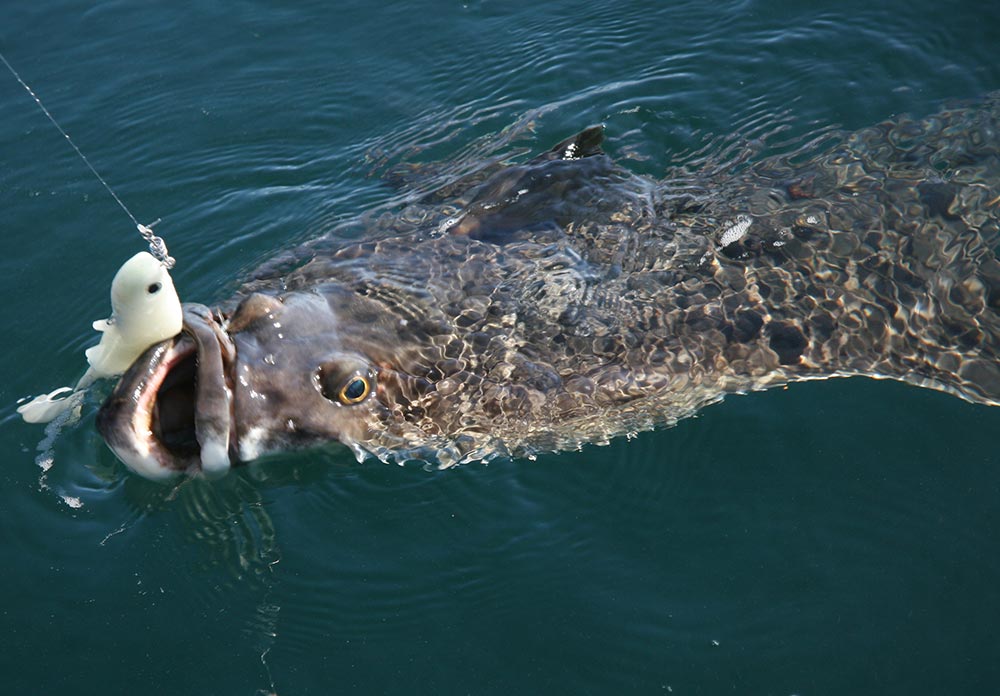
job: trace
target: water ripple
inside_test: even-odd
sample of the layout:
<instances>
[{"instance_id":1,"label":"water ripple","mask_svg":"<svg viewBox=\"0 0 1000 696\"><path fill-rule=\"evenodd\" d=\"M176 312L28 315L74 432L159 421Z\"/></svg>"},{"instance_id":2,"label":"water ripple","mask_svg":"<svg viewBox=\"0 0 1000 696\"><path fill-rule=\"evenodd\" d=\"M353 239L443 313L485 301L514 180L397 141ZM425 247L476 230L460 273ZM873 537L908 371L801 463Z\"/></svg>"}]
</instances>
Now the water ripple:
<instances>
[{"instance_id":1,"label":"water ripple","mask_svg":"<svg viewBox=\"0 0 1000 696\"><path fill-rule=\"evenodd\" d=\"M107 283L119 263L138 249L132 228L12 80L0 85L0 199L9 251L0 261L9 314L2 428L9 455L2 474L10 655L12 691L63 690L33 673L72 674L74 691L128 690L141 680L167 693L250 692L245 676L281 693L432 691L513 691L746 693L974 692L994 678L998 524L993 412L886 383L831 382L732 399L671 430L576 453L440 472L356 462L340 448L266 460L219 482L158 487L128 475L92 432L100 388L86 401L80 425L65 429L47 453L35 451L40 433L15 420L14 399L70 382L83 370L81 350L96 338L87 321L108 313ZM944 98L976 96L1000 87L995 6L846 3L834 8L748 2L438 3L421 11L401 0L383 3L195 3L9 5L2 12L0 46L141 220L157 218L179 264L174 275L184 300L219 302L264 260L326 233L338 239L364 234L370 217L547 147L593 123L607 124L607 150L636 172L683 181L692 170L728 172L763 154L781 154L902 112L928 113ZM34 461L40 453L53 459L45 477Z\"/></svg>"}]
</instances>

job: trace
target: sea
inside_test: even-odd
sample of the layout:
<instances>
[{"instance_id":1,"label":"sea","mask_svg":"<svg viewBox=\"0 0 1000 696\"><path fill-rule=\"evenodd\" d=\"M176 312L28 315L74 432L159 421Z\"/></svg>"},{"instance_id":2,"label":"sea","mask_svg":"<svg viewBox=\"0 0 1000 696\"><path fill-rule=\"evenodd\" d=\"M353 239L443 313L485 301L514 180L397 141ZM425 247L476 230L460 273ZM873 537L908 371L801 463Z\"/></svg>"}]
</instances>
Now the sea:
<instances>
[{"instance_id":1,"label":"sea","mask_svg":"<svg viewBox=\"0 0 1000 696\"><path fill-rule=\"evenodd\" d=\"M17 400L76 382L86 367L83 351L99 339L90 324L110 315L109 284L118 266L144 247L133 223L12 74L0 65L0 294L4 319L0 368L0 683L5 693L97 695L515 694L844 695L1000 693L1000 410L894 382L859 378L816 381L727 399L672 427L573 452L447 468L362 462L338 445L274 457L215 481L150 482L128 472L102 443L93 422L109 381L90 390L76 421L46 428L21 422ZM905 114L920 116L1000 89L1000 3L963 0L807 1L499 0L231 0L45 0L0 6L0 51L140 223L154 222L177 262L172 274L183 301L222 303L263 263L313 238L362 238L368 221L407 202L424 174L438 183L488 157L520 161L590 125L605 124L607 153L637 174L660 177L683 153L752 140L773 126L791 140L827 128L857 129Z\"/></svg>"}]
</instances>

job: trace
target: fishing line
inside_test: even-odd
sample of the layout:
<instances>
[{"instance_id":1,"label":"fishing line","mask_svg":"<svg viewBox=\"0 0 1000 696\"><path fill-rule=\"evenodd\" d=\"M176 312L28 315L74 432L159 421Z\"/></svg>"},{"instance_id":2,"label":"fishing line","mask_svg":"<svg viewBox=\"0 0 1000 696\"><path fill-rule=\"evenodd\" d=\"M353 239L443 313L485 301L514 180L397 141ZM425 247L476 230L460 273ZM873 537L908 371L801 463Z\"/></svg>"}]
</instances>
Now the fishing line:
<instances>
[{"instance_id":1,"label":"fishing line","mask_svg":"<svg viewBox=\"0 0 1000 696\"><path fill-rule=\"evenodd\" d=\"M80 149L72 140L69 135L59 124L32 89L22 78L1 52L0 59L11 73L30 95L48 119L62 135L81 159L136 226L140 234L149 245L150 253L169 269L174 266L175 261L169 254L164 240L153 233L152 226L158 223L159 219L148 225L141 224Z\"/></svg>"}]
</instances>

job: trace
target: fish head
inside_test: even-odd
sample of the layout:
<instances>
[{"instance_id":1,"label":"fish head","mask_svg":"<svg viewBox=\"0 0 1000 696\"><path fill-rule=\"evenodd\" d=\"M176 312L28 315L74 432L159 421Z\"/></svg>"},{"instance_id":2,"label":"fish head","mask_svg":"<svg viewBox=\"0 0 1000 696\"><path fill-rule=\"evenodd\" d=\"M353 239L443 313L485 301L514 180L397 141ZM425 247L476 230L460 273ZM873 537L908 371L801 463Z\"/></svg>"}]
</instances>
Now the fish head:
<instances>
[{"instance_id":1,"label":"fish head","mask_svg":"<svg viewBox=\"0 0 1000 696\"><path fill-rule=\"evenodd\" d=\"M99 411L96 425L109 446L130 469L148 478L166 480L181 474L222 474L233 464L257 459L267 455L337 441L351 448L358 458L400 451L400 444L420 438L423 431L403 418L403 406L417 399L424 383L398 367L403 354L391 317L379 314L363 297L333 285L278 295L255 293L246 297L230 315L220 315L201 305L185 304L183 330L178 336L151 347L130 367Z\"/></svg>"},{"instance_id":2,"label":"fish head","mask_svg":"<svg viewBox=\"0 0 1000 696\"><path fill-rule=\"evenodd\" d=\"M399 428L394 415L410 377L399 369L400 342L392 326L392 319L363 297L332 284L279 296L253 294L246 298L233 314L228 326L238 353L233 373L233 410L236 427L235 451L240 461L250 461L271 453L304 448L335 440L351 448L360 459L371 449L366 445Z\"/></svg>"}]
</instances>

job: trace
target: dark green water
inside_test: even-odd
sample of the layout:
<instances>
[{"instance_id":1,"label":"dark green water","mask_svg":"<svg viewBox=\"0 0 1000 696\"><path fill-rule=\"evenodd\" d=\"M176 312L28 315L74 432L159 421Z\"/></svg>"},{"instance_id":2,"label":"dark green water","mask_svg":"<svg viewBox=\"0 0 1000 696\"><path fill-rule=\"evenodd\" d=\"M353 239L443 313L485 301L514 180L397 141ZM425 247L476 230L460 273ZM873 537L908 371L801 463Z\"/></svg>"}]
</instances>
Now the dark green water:
<instances>
[{"instance_id":1,"label":"dark green water","mask_svg":"<svg viewBox=\"0 0 1000 696\"><path fill-rule=\"evenodd\" d=\"M0 497L0 678L8 694L513 693L994 694L1000 686L1000 411L902 385L856 379L801 384L782 391L732 398L677 427L577 453L435 471L356 462L342 449L283 457L218 481L163 487L127 474L92 429L99 394L87 401L81 422L38 451L44 432L14 415L15 400L73 382L84 370L83 349L97 340L89 322L107 315L109 278L141 246L129 222L13 79L0 73L0 294L4 299ZM638 172L656 175L680 152L779 122L797 136L834 123L854 128L1000 89L1000 10L995 3L849 2L815 9L807 3L504 2L270 3L53 2L0 8L0 47L141 220L164 217L160 230L179 262L173 275L183 300L223 300L251 268L295 243L325 233L357 235L357 216L406 195L381 176L400 163L457 160L513 150L498 133L519 132L518 145L538 150L596 121L608 124L608 150Z\"/></svg>"}]
</instances>

